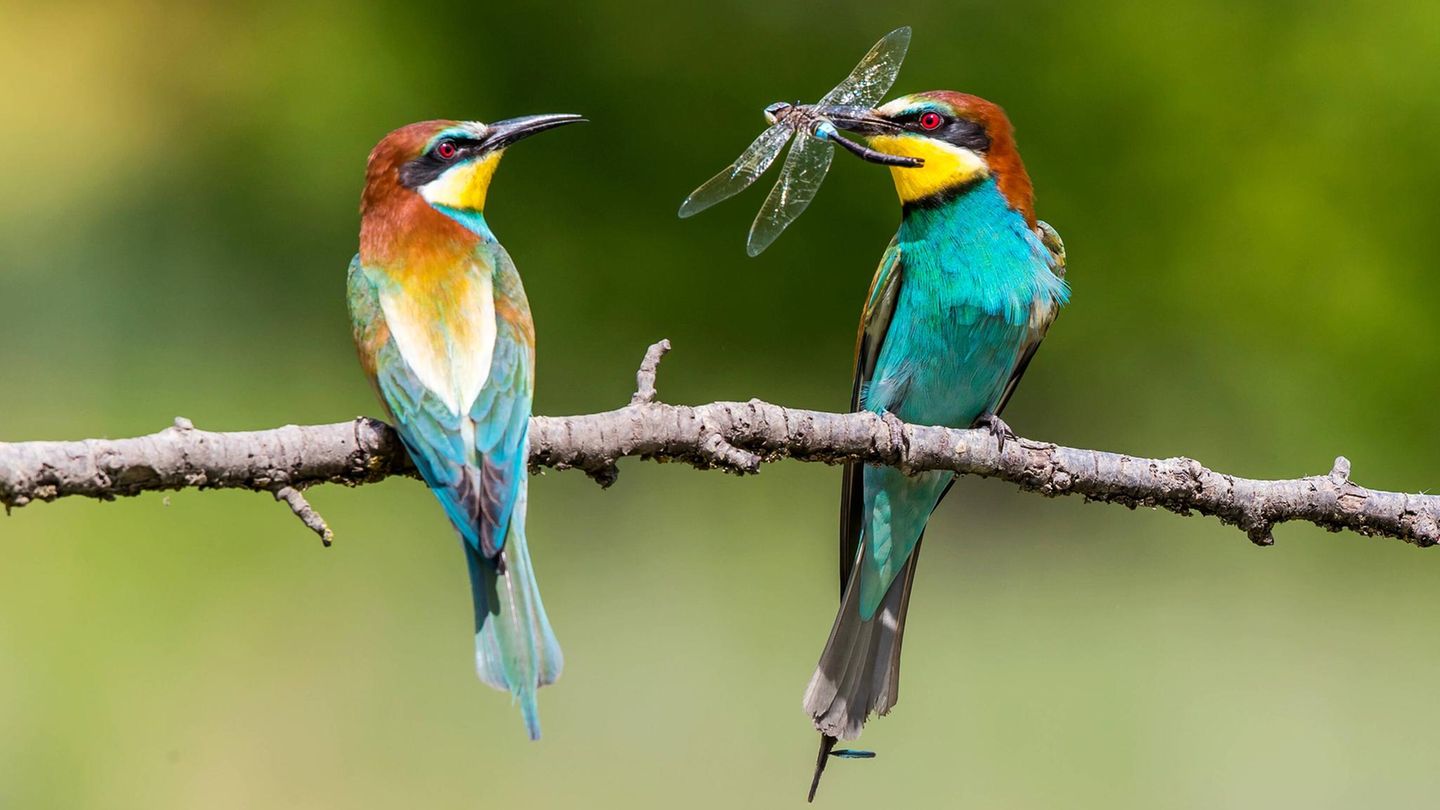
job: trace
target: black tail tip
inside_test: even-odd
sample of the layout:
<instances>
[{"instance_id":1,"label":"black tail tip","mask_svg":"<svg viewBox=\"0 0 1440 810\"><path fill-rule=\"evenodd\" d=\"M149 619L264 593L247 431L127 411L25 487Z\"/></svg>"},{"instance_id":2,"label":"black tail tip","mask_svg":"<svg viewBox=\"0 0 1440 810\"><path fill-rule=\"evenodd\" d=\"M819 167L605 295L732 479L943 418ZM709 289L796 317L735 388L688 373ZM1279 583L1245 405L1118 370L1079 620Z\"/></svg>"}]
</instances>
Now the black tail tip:
<instances>
[{"instance_id":1,"label":"black tail tip","mask_svg":"<svg viewBox=\"0 0 1440 810\"><path fill-rule=\"evenodd\" d=\"M814 772L807 797L807 802L813 803L822 776L830 754L837 742L837 738L822 734Z\"/></svg>"},{"instance_id":2,"label":"black tail tip","mask_svg":"<svg viewBox=\"0 0 1440 810\"><path fill-rule=\"evenodd\" d=\"M834 749L838 738L822 735L814 773L807 798L807 802L813 803L821 777L829 758L833 757L841 759L872 759L877 756L873 751L854 749Z\"/></svg>"}]
</instances>

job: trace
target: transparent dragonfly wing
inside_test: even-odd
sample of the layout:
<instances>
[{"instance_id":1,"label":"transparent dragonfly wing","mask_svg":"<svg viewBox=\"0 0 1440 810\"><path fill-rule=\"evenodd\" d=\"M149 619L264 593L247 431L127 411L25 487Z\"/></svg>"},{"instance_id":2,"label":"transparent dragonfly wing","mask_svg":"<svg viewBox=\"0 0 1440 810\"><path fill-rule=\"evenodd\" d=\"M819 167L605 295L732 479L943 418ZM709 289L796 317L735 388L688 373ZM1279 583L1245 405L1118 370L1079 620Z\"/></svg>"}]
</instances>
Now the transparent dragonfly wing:
<instances>
[{"instance_id":1,"label":"transparent dragonfly wing","mask_svg":"<svg viewBox=\"0 0 1440 810\"><path fill-rule=\"evenodd\" d=\"M907 52L912 33L911 29L907 26L897 29L884 36L860 61L852 72L819 101L817 106L854 106L873 107L887 94L894 83Z\"/></svg>"},{"instance_id":2,"label":"transparent dragonfly wing","mask_svg":"<svg viewBox=\"0 0 1440 810\"><path fill-rule=\"evenodd\" d=\"M828 171L834 154L834 145L803 132L797 134L775 185L766 199L750 230L747 243L747 254L753 257L764 251L801 214L814 198Z\"/></svg>"},{"instance_id":3,"label":"transparent dragonfly wing","mask_svg":"<svg viewBox=\"0 0 1440 810\"><path fill-rule=\"evenodd\" d=\"M678 213L680 218L688 218L744 190L770 167L794 131L793 126L786 121L780 121L762 132L741 154L734 162L690 194L682 204Z\"/></svg>"}]
</instances>

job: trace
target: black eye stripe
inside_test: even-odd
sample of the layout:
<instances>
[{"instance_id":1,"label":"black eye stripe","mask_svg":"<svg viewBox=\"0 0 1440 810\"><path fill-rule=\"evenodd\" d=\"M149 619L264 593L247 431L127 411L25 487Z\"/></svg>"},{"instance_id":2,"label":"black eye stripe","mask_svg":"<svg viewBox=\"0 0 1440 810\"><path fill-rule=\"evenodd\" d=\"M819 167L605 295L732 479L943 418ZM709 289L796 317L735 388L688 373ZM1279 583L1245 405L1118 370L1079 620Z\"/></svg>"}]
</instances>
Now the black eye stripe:
<instances>
[{"instance_id":1,"label":"black eye stripe","mask_svg":"<svg viewBox=\"0 0 1440 810\"><path fill-rule=\"evenodd\" d=\"M436 179L453 165L479 151L482 141L476 138L451 136L439 140L422 155L404 164L399 171L401 184L414 190ZM436 147L445 140L456 146L456 154L447 160L442 158L436 153Z\"/></svg>"},{"instance_id":2,"label":"black eye stripe","mask_svg":"<svg viewBox=\"0 0 1440 810\"><path fill-rule=\"evenodd\" d=\"M926 110L922 109L902 115L894 120L909 130L933 139L942 140L978 152L988 151L991 143L983 125L966 119L953 117L937 110ZM928 131L919 123L922 116L931 112L935 112L941 115L943 123L940 127Z\"/></svg>"},{"instance_id":3,"label":"black eye stripe","mask_svg":"<svg viewBox=\"0 0 1440 810\"><path fill-rule=\"evenodd\" d=\"M943 137L948 141L956 145L979 152L986 152L990 147L991 143L983 125L975 122L963 120L958 120L940 128L939 132L944 133Z\"/></svg>"}]
</instances>

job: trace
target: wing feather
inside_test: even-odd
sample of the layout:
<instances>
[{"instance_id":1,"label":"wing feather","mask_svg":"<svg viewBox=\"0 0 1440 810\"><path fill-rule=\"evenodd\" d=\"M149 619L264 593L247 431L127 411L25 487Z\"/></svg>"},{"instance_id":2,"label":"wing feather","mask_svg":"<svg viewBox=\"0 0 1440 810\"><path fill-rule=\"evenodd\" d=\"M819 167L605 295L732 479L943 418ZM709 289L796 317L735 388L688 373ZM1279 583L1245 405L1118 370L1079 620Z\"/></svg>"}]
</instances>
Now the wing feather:
<instances>
[{"instance_id":1,"label":"wing feather","mask_svg":"<svg viewBox=\"0 0 1440 810\"><path fill-rule=\"evenodd\" d=\"M462 537L488 559L500 554L523 479L531 395L533 352L527 340L529 331L497 311L495 343L487 377L472 403L457 413L443 395L431 389L409 365L385 325L379 294L384 275L358 265L352 264L349 283L357 342L366 366L400 436L421 475Z\"/></svg>"},{"instance_id":2,"label":"wing feather","mask_svg":"<svg viewBox=\"0 0 1440 810\"><path fill-rule=\"evenodd\" d=\"M860 411L864 390L871 380L893 315L903 269L898 241L893 238L880 262L868 293L857 336L855 369L850 406L851 411ZM843 467L840 518L840 585L842 596L858 553L863 523L863 464L851 462Z\"/></svg>"},{"instance_id":3,"label":"wing feather","mask_svg":"<svg viewBox=\"0 0 1440 810\"><path fill-rule=\"evenodd\" d=\"M526 341L526 331L500 313L497 319L497 336L490 377L484 389L486 396L478 397L469 414L475 425L474 447L481 474L479 490L479 529L481 550L490 557L502 548L521 488L528 454L528 426L531 409L532 350Z\"/></svg>"},{"instance_id":4,"label":"wing feather","mask_svg":"<svg viewBox=\"0 0 1440 810\"><path fill-rule=\"evenodd\" d=\"M1032 306L1028 337L1020 352L1019 358L1012 373L994 410L995 415L1001 414L1018 387L1020 381L1044 339L1059 310L1059 303L1051 298L1047 303L1035 302ZM1041 220L1036 227L1037 234L1049 253L1049 265L1052 272L1057 278L1064 279L1066 271L1066 256L1063 241L1053 227Z\"/></svg>"}]
</instances>

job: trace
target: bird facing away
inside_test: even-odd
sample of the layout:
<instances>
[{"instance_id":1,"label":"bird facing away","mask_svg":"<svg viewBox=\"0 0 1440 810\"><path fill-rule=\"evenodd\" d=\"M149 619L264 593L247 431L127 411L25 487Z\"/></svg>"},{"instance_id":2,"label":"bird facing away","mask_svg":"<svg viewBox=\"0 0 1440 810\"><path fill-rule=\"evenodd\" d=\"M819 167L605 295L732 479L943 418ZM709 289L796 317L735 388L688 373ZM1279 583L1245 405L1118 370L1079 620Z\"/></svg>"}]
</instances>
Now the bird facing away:
<instances>
[{"instance_id":1,"label":"bird facing away","mask_svg":"<svg viewBox=\"0 0 1440 810\"><path fill-rule=\"evenodd\" d=\"M838 128L861 135L877 152L923 159L922 167L890 167L903 210L899 230L882 257L861 314L851 406L919 424L964 428L987 425L1002 443L1011 434L999 416L1068 293L1064 276L1064 251L1056 231L1035 219L1032 186L1013 139L1011 124L999 106L972 95L940 90L901 97L874 110L851 108L823 110ZM953 474L938 470L909 477L895 468L850 464L845 466L841 497L840 563L841 605L803 702L823 740L810 792L811 800L836 739L855 739L871 713L886 714L897 701L901 642L920 543L930 515L953 482Z\"/></svg>"},{"instance_id":2,"label":"bird facing away","mask_svg":"<svg viewBox=\"0 0 1440 810\"><path fill-rule=\"evenodd\" d=\"M460 535L473 591L477 669L480 679L518 699L531 740L540 737L536 690L558 679L563 659L543 606L526 545L527 439L535 369L534 326L521 280L509 256L488 226L483 213L490 181L506 146L530 135L584 119L574 115L536 115L489 124L440 120L411 124L388 134L370 153L361 207L360 249L348 272L348 302L360 361L416 467Z\"/></svg>"}]
</instances>

